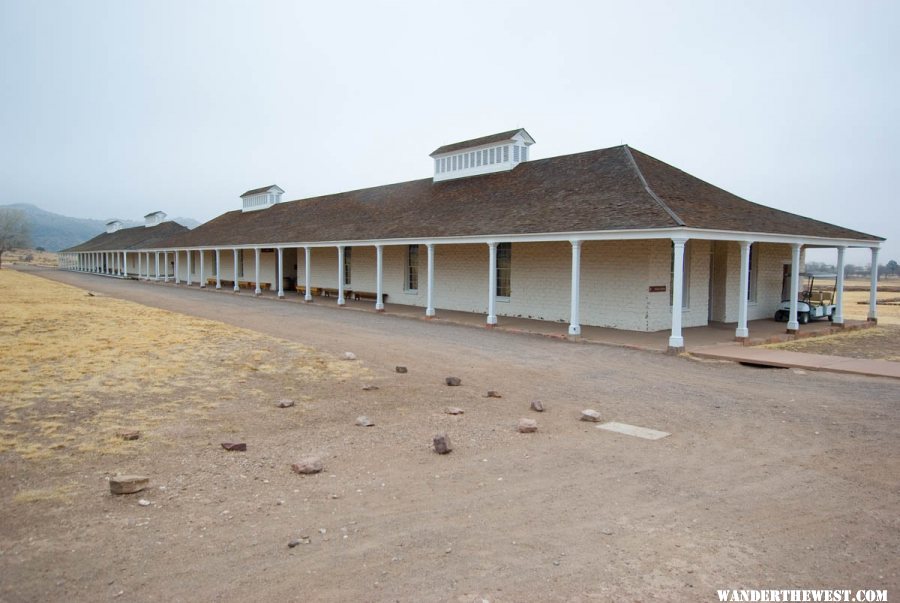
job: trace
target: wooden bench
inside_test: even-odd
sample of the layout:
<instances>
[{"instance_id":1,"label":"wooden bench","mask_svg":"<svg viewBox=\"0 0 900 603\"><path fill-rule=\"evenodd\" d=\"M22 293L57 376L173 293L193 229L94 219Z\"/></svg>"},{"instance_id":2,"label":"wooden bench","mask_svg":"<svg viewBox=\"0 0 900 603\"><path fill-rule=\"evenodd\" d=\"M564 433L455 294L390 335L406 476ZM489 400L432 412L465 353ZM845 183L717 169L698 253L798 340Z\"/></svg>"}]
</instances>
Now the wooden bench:
<instances>
[{"instance_id":1,"label":"wooden bench","mask_svg":"<svg viewBox=\"0 0 900 603\"><path fill-rule=\"evenodd\" d=\"M330 288L319 288L320 295L327 297L338 297L339 293L338 289ZM345 289L344 292L345 298L352 295L352 290Z\"/></svg>"},{"instance_id":2,"label":"wooden bench","mask_svg":"<svg viewBox=\"0 0 900 603\"><path fill-rule=\"evenodd\" d=\"M254 289L254 291L256 287L256 283L252 281L238 281L239 288ZM270 290L271 284L267 282L260 282L258 287L262 290Z\"/></svg>"},{"instance_id":3,"label":"wooden bench","mask_svg":"<svg viewBox=\"0 0 900 603\"><path fill-rule=\"evenodd\" d=\"M321 295L321 290L317 287L310 287L310 291L312 296L316 296ZM298 293L305 296L306 292L306 289L304 285L297 285L295 288Z\"/></svg>"},{"instance_id":4,"label":"wooden bench","mask_svg":"<svg viewBox=\"0 0 900 603\"><path fill-rule=\"evenodd\" d=\"M360 300L377 301L377 292L357 291L352 291L352 298L356 300ZM388 295L384 293L382 295L382 303L385 303Z\"/></svg>"},{"instance_id":5,"label":"wooden bench","mask_svg":"<svg viewBox=\"0 0 900 603\"><path fill-rule=\"evenodd\" d=\"M207 285L211 286L215 286L217 281L215 277L209 277L211 278L207 278Z\"/></svg>"}]
</instances>

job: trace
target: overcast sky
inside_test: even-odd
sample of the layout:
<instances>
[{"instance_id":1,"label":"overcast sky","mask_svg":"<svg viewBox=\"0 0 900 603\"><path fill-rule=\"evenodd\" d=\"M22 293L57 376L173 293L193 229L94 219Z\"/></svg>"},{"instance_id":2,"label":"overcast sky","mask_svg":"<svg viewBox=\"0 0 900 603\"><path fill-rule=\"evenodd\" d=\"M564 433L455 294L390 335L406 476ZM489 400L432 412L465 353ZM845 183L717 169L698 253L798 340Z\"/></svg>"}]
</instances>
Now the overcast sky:
<instances>
[{"instance_id":1,"label":"overcast sky","mask_svg":"<svg viewBox=\"0 0 900 603\"><path fill-rule=\"evenodd\" d=\"M900 260L900 234L896 185L900 140L898 117L900 82L900 2L821 1L723 2L477 1L408 2L194 1L86 1L0 0L0 204L27 202L55 212L79 217L136 219L155 209L204 221L240 206L239 195L248 189L277 182L291 199L427 177L433 172L428 154L439 145L524 126L535 139L532 160L626 143L747 199L888 238L879 261ZM862 251L848 258L864 264L870 256Z\"/></svg>"}]
</instances>

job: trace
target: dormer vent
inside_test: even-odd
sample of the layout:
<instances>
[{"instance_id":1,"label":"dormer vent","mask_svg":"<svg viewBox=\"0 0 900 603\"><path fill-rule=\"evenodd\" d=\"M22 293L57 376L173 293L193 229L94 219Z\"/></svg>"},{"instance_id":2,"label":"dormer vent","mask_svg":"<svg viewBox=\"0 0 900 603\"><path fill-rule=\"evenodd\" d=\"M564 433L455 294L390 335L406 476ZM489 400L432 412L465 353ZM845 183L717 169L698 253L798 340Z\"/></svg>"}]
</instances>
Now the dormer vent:
<instances>
[{"instance_id":1,"label":"dormer vent","mask_svg":"<svg viewBox=\"0 0 900 603\"><path fill-rule=\"evenodd\" d=\"M528 160L528 149L535 141L523 128L452 144L441 146L429 155L435 160L434 182L464 177L511 170L519 164Z\"/></svg>"},{"instance_id":2,"label":"dormer vent","mask_svg":"<svg viewBox=\"0 0 900 603\"><path fill-rule=\"evenodd\" d=\"M113 233L117 231L122 229L125 225L119 220L111 220L106 223L106 233Z\"/></svg>"},{"instance_id":3,"label":"dormer vent","mask_svg":"<svg viewBox=\"0 0 900 603\"><path fill-rule=\"evenodd\" d=\"M161 211L158 211L145 215L145 227L151 227L155 226L164 222L167 214Z\"/></svg>"},{"instance_id":4,"label":"dormer vent","mask_svg":"<svg viewBox=\"0 0 900 603\"><path fill-rule=\"evenodd\" d=\"M280 202L284 190L276 185L269 186L250 190L241 195L243 212L253 211L265 209Z\"/></svg>"}]
</instances>

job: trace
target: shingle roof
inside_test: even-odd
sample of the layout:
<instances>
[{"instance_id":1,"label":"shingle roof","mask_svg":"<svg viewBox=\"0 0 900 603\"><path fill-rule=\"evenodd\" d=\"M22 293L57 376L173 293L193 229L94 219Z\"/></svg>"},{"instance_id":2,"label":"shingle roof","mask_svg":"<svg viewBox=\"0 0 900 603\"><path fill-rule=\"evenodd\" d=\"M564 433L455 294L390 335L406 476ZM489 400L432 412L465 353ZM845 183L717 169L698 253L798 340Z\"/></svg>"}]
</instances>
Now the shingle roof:
<instances>
[{"instance_id":1,"label":"shingle roof","mask_svg":"<svg viewBox=\"0 0 900 603\"><path fill-rule=\"evenodd\" d=\"M165 247L195 247L277 243L478 236L672 228L679 226L819 237L880 240L874 236L751 203L629 147L622 146L522 163L510 171L434 183L431 178L282 203L257 212L230 211L192 230L180 232L165 242Z\"/></svg>"},{"instance_id":2,"label":"shingle roof","mask_svg":"<svg viewBox=\"0 0 900 603\"><path fill-rule=\"evenodd\" d=\"M281 190L278 186L273 184L268 186L258 188L249 190L244 193L240 196L242 198L246 196L257 194L261 193L266 192L273 188L277 188Z\"/></svg>"},{"instance_id":3,"label":"shingle roof","mask_svg":"<svg viewBox=\"0 0 900 603\"><path fill-rule=\"evenodd\" d=\"M120 230L110 233L105 232L85 242L61 251L65 252L86 251L99 251L141 249L161 247L160 243L188 230L185 226L172 221L167 221L151 227L139 226Z\"/></svg>"},{"instance_id":4,"label":"shingle roof","mask_svg":"<svg viewBox=\"0 0 900 603\"><path fill-rule=\"evenodd\" d=\"M637 150L630 149L638 167L651 189L687 227L706 229L839 238L883 240L879 237L783 211L748 201Z\"/></svg>"},{"instance_id":5,"label":"shingle roof","mask_svg":"<svg viewBox=\"0 0 900 603\"><path fill-rule=\"evenodd\" d=\"M515 135L524 130L521 128L517 129L469 140L445 145L438 148L429 155L431 156L446 153L468 148L509 140Z\"/></svg>"}]
</instances>

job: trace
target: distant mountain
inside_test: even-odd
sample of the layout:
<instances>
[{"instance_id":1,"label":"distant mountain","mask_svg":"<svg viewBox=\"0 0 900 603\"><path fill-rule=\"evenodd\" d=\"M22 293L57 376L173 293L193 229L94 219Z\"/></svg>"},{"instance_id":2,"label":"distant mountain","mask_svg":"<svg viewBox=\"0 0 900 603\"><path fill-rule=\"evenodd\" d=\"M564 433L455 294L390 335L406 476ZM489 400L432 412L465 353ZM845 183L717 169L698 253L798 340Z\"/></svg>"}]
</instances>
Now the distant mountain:
<instances>
[{"instance_id":1,"label":"distant mountain","mask_svg":"<svg viewBox=\"0 0 900 603\"><path fill-rule=\"evenodd\" d=\"M18 203L0 206L0 207L18 209L26 213L31 229L31 241L32 247L42 247L49 251L56 251L70 247L90 239L105 231L106 220L75 218L61 215L43 210L31 204ZM197 227L200 223L194 219L177 217L172 220L189 228ZM141 226L144 222L131 220L121 220L126 227Z\"/></svg>"}]
</instances>

